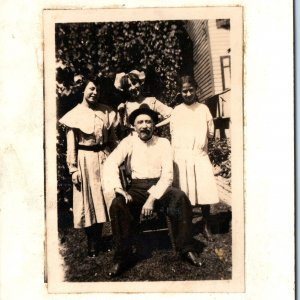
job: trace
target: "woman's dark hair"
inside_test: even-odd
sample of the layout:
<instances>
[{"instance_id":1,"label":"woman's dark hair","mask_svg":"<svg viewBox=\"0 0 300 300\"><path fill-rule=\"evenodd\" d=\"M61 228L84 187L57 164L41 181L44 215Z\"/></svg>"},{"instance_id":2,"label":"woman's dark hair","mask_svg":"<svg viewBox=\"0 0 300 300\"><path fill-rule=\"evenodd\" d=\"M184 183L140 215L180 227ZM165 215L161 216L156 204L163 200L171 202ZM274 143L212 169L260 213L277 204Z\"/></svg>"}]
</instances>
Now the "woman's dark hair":
<instances>
[{"instance_id":1,"label":"woman's dark hair","mask_svg":"<svg viewBox=\"0 0 300 300\"><path fill-rule=\"evenodd\" d=\"M83 79L83 83L82 84L84 89L85 89L88 83L91 82L95 84L97 86L99 85L100 79L97 75L87 75L89 76L85 76Z\"/></svg>"},{"instance_id":2,"label":"woman's dark hair","mask_svg":"<svg viewBox=\"0 0 300 300\"><path fill-rule=\"evenodd\" d=\"M178 84L179 82L179 88L182 89L183 84L188 83L193 86L193 87L198 88L198 85L193 76L189 75L184 75L186 76L181 76L179 79Z\"/></svg>"},{"instance_id":3,"label":"woman's dark hair","mask_svg":"<svg viewBox=\"0 0 300 300\"><path fill-rule=\"evenodd\" d=\"M128 91L129 86L130 86L128 81L130 80L133 83L131 84L136 84L137 82L141 83L141 82L137 74L131 73L129 73L125 75L120 79L120 86L123 91Z\"/></svg>"}]
</instances>

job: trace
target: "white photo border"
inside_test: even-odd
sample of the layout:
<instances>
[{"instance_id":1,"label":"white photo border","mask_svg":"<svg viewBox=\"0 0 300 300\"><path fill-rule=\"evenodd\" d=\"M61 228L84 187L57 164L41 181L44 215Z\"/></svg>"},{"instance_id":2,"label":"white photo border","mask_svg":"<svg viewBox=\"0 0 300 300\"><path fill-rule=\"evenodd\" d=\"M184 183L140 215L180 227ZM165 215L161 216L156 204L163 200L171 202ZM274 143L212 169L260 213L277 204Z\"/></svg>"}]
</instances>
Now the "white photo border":
<instances>
[{"instance_id":1,"label":"white photo border","mask_svg":"<svg viewBox=\"0 0 300 300\"><path fill-rule=\"evenodd\" d=\"M198 292L209 292L213 293L224 292L241 292L245 291L244 226L244 208L243 129L243 17L243 8L239 6L225 7L162 8L91 9L71 10L44 10L43 15L44 37L44 70L45 104L45 165L46 187L46 246L48 291L52 293L117 292L135 293L148 292L173 292L181 293ZM56 98L55 87L55 23L84 22L134 21L145 20L157 20L222 19L230 19L231 25L231 38L232 78L231 124L232 178L232 268L232 280L168 282L168 286L163 282L100 282L78 283L64 282L62 269L62 260L58 252L59 247L57 223L57 203L56 144L56 102L52 100Z\"/></svg>"}]
</instances>

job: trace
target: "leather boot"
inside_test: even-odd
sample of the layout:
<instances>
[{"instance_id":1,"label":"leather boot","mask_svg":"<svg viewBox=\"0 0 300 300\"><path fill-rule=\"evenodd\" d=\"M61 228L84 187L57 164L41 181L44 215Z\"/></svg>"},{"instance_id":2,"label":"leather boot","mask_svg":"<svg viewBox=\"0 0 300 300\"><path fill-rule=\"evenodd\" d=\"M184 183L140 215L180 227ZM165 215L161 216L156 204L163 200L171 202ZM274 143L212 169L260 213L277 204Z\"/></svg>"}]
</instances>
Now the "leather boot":
<instances>
[{"instance_id":1,"label":"leather boot","mask_svg":"<svg viewBox=\"0 0 300 300\"><path fill-rule=\"evenodd\" d=\"M99 252L111 252L111 246L106 243L102 236L103 223L98 223L94 225L93 226L93 238L95 242L96 246L96 250Z\"/></svg>"},{"instance_id":2,"label":"leather boot","mask_svg":"<svg viewBox=\"0 0 300 300\"><path fill-rule=\"evenodd\" d=\"M94 230L93 226L91 226L86 228L85 227L85 231L87 236L87 245L88 245L87 249L88 253L88 257L93 258L95 258L98 254L96 240L95 242L93 231Z\"/></svg>"},{"instance_id":3,"label":"leather boot","mask_svg":"<svg viewBox=\"0 0 300 300\"><path fill-rule=\"evenodd\" d=\"M202 212L202 216L203 224L203 235L206 240L210 242L213 241L212 234L209 227L208 222L208 221L210 214L210 205L203 205L201 206Z\"/></svg>"},{"instance_id":4,"label":"leather boot","mask_svg":"<svg viewBox=\"0 0 300 300\"><path fill-rule=\"evenodd\" d=\"M208 224L207 220L204 221L203 234L204 237L207 241L212 242L213 240L213 238Z\"/></svg>"}]
</instances>

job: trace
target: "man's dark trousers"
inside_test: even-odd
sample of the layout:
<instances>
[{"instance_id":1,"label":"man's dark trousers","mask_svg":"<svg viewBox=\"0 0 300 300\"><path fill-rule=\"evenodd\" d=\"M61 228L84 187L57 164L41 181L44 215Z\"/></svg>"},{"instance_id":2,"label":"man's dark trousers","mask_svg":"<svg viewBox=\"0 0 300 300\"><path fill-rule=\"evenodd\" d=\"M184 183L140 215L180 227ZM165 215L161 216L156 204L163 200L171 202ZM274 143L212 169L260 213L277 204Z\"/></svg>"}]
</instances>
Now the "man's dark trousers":
<instances>
[{"instance_id":1,"label":"man's dark trousers","mask_svg":"<svg viewBox=\"0 0 300 300\"><path fill-rule=\"evenodd\" d=\"M133 201L126 204L125 198L121 195L117 195L115 199L112 202L110 209L110 213L112 230L115 247L114 262L121 262L125 260L128 254L130 254L133 235L136 233L140 219L141 210L149 195L148 191L150 187L157 183L158 179L133 179L130 187L127 192L131 195ZM171 220L175 241L176 249L183 254L190 251L194 251L192 243L192 206L186 194L179 189L171 187L166 192L160 199L156 200L154 204L155 210L160 209L167 213Z\"/></svg>"}]
</instances>

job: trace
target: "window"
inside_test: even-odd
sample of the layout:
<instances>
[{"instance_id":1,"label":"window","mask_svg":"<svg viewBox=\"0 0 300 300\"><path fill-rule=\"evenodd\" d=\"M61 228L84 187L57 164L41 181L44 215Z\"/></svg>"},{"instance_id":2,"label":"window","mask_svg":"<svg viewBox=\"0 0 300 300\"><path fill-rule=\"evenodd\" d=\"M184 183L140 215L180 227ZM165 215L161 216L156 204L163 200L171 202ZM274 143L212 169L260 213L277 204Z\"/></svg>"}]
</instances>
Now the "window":
<instances>
[{"instance_id":1,"label":"window","mask_svg":"<svg viewBox=\"0 0 300 300\"><path fill-rule=\"evenodd\" d=\"M222 28L224 29L228 29L229 31L230 27L230 19L217 19L216 21L216 25L218 29Z\"/></svg>"},{"instance_id":2,"label":"window","mask_svg":"<svg viewBox=\"0 0 300 300\"><path fill-rule=\"evenodd\" d=\"M229 89L231 86L231 65L230 56L221 56L220 58L221 64L221 68L222 80L223 90Z\"/></svg>"}]
</instances>

